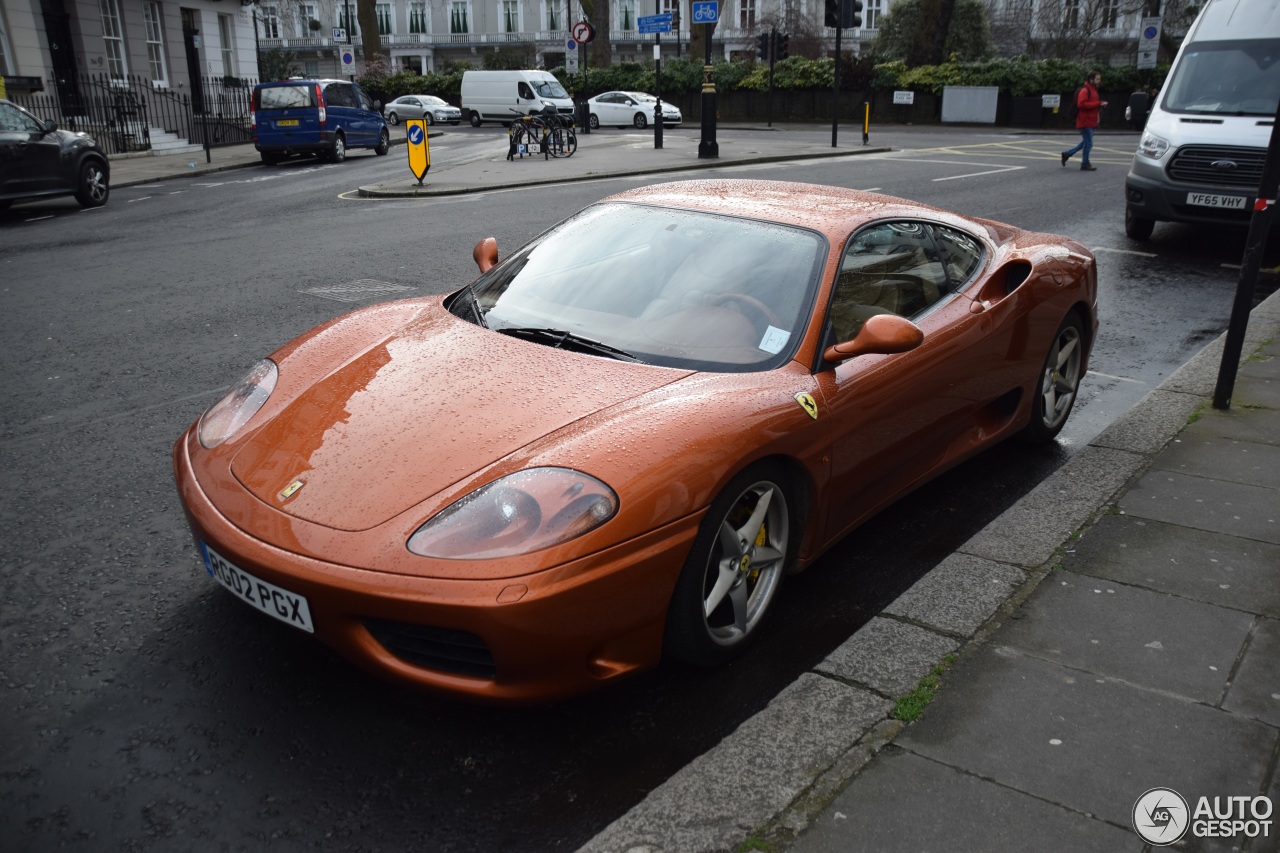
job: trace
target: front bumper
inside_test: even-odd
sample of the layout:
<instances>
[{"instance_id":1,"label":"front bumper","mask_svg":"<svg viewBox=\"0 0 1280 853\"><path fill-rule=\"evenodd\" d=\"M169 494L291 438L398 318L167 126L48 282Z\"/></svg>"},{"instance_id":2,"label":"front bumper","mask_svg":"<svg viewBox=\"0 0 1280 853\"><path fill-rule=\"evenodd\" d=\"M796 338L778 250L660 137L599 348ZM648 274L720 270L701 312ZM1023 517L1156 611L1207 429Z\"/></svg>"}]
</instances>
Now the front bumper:
<instances>
[{"instance_id":1,"label":"front bumper","mask_svg":"<svg viewBox=\"0 0 1280 853\"><path fill-rule=\"evenodd\" d=\"M444 694L500 703L527 703L580 693L656 665L660 659L666 611L678 575L698 529L700 515L691 516L606 550L536 574L492 581L409 577L315 560L263 541L236 527L211 503L195 477L188 432L174 447L175 478L192 533L242 570L308 599L317 637L351 661L376 674ZM445 642L471 642L472 666L448 667L429 665L430 655L413 654L412 645L442 634Z\"/></svg>"},{"instance_id":2,"label":"front bumper","mask_svg":"<svg viewBox=\"0 0 1280 853\"><path fill-rule=\"evenodd\" d=\"M1126 205L1138 216L1159 221L1212 225L1247 226L1251 219L1256 193L1238 188L1221 188L1173 182L1165 174L1161 164L1136 155L1134 161L1126 177L1125 188ZM1187 204L1188 194L1197 192L1246 197L1244 208L1228 209L1200 206Z\"/></svg>"}]
</instances>

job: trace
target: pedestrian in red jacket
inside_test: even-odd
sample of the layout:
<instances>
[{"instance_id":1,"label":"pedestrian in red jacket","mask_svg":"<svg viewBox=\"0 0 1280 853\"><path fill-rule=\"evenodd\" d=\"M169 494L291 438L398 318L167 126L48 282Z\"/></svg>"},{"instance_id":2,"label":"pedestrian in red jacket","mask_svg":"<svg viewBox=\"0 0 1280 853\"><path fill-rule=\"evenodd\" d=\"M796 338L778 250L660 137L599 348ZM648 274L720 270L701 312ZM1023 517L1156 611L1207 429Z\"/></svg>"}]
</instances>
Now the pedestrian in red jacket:
<instances>
[{"instance_id":1,"label":"pedestrian in red jacket","mask_svg":"<svg viewBox=\"0 0 1280 853\"><path fill-rule=\"evenodd\" d=\"M1101 79L1101 72L1095 70L1090 72L1086 78L1083 85L1076 93L1076 126L1082 137L1081 142L1071 149L1061 153L1061 163L1064 168L1070 157L1079 152L1083 152L1081 170L1093 171L1097 168L1090 163L1090 155L1093 143L1094 128L1098 126L1100 109L1108 104L1100 99L1099 90Z\"/></svg>"}]
</instances>

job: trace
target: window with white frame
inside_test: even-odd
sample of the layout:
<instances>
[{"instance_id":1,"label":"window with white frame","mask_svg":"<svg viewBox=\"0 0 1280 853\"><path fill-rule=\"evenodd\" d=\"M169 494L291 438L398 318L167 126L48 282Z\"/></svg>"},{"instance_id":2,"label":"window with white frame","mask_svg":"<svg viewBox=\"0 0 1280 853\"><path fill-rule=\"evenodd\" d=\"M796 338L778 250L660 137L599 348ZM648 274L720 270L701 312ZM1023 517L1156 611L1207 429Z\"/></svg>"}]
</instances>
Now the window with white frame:
<instances>
[{"instance_id":1,"label":"window with white frame","mask_svg":"<svg viewBox=\"0 0 1280 853\"><path fill-rule=\"evenodd\" d=\"M317 13L317 7L313 4L301 4L297 6L298 36L303 37L315 37L318 33L318 25L316 31L312 31L311 22L314 21L319 25L319 17Z\"/></svg>"},{"instance_id":2,"label":"window with white frame","mask_svg":"<svg viewBox=\"0 0 1280 853\"><path fill-rule=\"evenodd\" d=\"M636 19L636 0L617 0L618 17L617 15L618 28L624 31L631 31L635 30L637 26Z\"/></svg>"},{"instance_id":3,"label":"window with white frame","mask_svg":"<svg viewBox=\"0 0 1280 853\"><path fill-rule=\"evenodd\" d=\"M1103 29L1109 30L1113 30L1117 28L1120 14L1120 0L1103 0L1101 24Z\"/></svg>"},{"instance_id":4,"label":"window with white frame","mask_svg":"<svg viewBox=\"0 0 1280 853\"><path fill-rule=\"evenodd\" d=\"M117 0L99 0L103 31L104 44L108 73L117 78L125 78L128 70L123 41L123 34Z\"/></svg>"},{"instance_id":5,"label":"window with white frame","mask_svg":"<svg viewBox=\"0 0 1280 853\"><path fill-rule=\"evenodd\" d=\"M350 2L340 2L337 6L337 26L346 29L349 35L354 38L359 36L358 19L356 13L356 5L354 0Z\"/></svg>"},{"instance_id":6,"label":"window with white frame","mask_svg":"<svg viewBox=\"0 0 1280 853\"><path fill-rule=\"evenodd\" d=\"M878 20L883 12L883 0L865 0L864 21L863 27L867 29L878 29Z\"/></svg>"},{"instance_id":7,"label":"window with white frame","mask_svg":"<svg viewBox=\"0 0 1280 853\"><path fill-rule=\"evenodd\" d=\"M425 2L411 2L408 6L408 22L409 32L415 34L424 34L429 32L427 7Z\"/></svg>"},{"instance_id":8,"label":"window with white frame","mask_svg":"<svg viewBox=\"0 0 1280 853\"><path fill-rule=\"evenodd\" d=\"M392 7L390 3L378 3L374 5L378 28L379 35L388 35L393 33L392 16Z\"/></svg>"},{"instance_id":9,"label":"window with white frame","mask_svg":"<svg viewBox=\"0 0 1280 853\"><path fill-rule=\"evenodd\" d=\"M520 31L519 12L519 5L518 0L502 0L501 5L501 13L503 29L503 33L516 33Z\"/></svg>"},{"instance_id":10,"label":"window with white frame","mask_svg":"<svg viewBox=\"0 0 1280 853\"><path fill-rule=\"evenodd\" d=\"M1079 28L1080 24L1080 6L1081 0L1064 0L1064 29L1069 30L1073 30Z\"/></svg>"},{"instance_id":11,"label":"window with white frame","mask_svg":"<svg viewBox=\"0 0 1280 853\"><path fill-rule=\"evenodd\" d=\"M756 0L739 0L739 27L743 29L753 29L756 25Z\"/></svg>"},{"instance_id":12,"label":"window with white frame","mask_svg":"<svg viewBox=\"0 0 1280 853\"><path fill-rule=\"evenodd\" d=\"M218 20L223 70L224 76L235 76L236 69L232 36L233 30L232 19L230 15L219 15Z\"/></svg>"},{"instance_id":13,"label":"window with white frame","mask_svg":"<svg viewBox=\"0 0 1280 853\"><path fill-rule=\"evenodd\" d=\"M680 23L680 17L678 13L679 9L679 0L662 0L662 14L673 14L673 23L672 25L673 31L677 30Z\"/></svg>"},{"instance_id":14,"label":"window with white frame","mask_svg":"<svg viewBox=\"0 0 1280 853\"><path fill-rule=\"evenodd\" d=\"M450 34L464 34L469 33L469 26L468 3L455 0L451 3L450 10Z\"/></svg>"},{"instance_id":15,"label":"window with white frame","mask_svg":"<svg viewBox=\"0 0 1280 853\"><path fill-rule=\"evenodd\" d=\"M259 21L262 37L270 39L280 39L280 23L278 6L274 5L264 5L260 7L260 14Z\"/></svg>"},{"instance_id":16,"label":"window with white frame","mask_svg":"<svg viewBox=\"0 0 1280 853\"><path fill-rule=\"evenodd\" d=\"M148 0L143 6L145 29L149 68L151 79L154 84L167 85L167 73L165 61L163 41L163 22L161 4L155 0Z\"/></svg>"},{"instance_id":17,"label":"window with white frame","mask_svg":"<svg viewBox=\"0 0 1280 853\"><path fill-rule=\"evenodd\" d=\"M558 31L564 29L563 17L564 3L559 0L547 0L544 4L546 9L546 13L545 17L547 29L551 31Z\"/></svg>"}]
</instances>

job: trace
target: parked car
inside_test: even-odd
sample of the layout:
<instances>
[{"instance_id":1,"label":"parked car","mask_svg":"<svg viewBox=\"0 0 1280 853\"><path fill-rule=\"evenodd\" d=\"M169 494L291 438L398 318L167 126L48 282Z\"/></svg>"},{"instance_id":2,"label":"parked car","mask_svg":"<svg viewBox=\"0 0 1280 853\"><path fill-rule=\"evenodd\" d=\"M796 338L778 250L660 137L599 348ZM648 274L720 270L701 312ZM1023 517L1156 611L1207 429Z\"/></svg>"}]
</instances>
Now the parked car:
<instances>
[{"instance_id":1,"label":"parked car","mask_svg":"<svg viewBox=\"0 0 1280 853\"><path fill-rule=\"evenodd\" d=\"M181 436L173 450L177 484L206 573L248 605L322 640L373 672L438 691L491 701L533 701L598 687L658 664L663 653L699 665L721 664L740 654L757 635L788 573L806 568L845 534L912 489L1007 437L1052 442L1072 409L1097 329L1095 259L1079 242L867 192L797 183L717 180L658 184L609 197L548 230L500 262L495 240L483 238L472 251L481 275L457 291L362 308L307 332L259 362Z\"/></svg>"},{"instance_id":2,"label":"parked car","mask_svg":"<svg viewBox=\"0 0 1280 853\"><path fill-rule=\"evenodd\" d=\"M396 126L403 119L424 119L429 126L439 122L458 126L461 122L461 110L438 97L430 95L406 95L395 99L382 109L389 125Z\"/></svg>"},{"instance_id":3,"label":"parked car","mask_svg":"<svg viewBox=\"0 0 1280 853\"><path fill-rule=\"evenodd\" d=\"M562 116L571 117L575 111L573 101L555 76L546 70L466 70L461 81L461 102L463 115L473 127L480 127L484 121L496 121L506 126L519 116L545 112L550 108Z\"/></svg>"},{"instance_id":4,"label":"parked car","mask_svg":"<svg viewBox=\"0 0 1280 853\"><path fill-rule=\"evenodd\" d=\"M31 198L74 195L80 205L87 208L101 206L108 201L110 168L107 155L87 133L59 130L55 122L41 120L9 100L0 99L0 210L7 208L15 201Z\"/></svg>"},{"instance_id":5,"label":"parked car","mask_svg":"<svg viewBox=\"0 0 1280 853\"><path fill-rule=\"evenodd\" d=\"M345 161L349 148L372 148L378 156L387 154L390 147L390 132L377 103L357 83L341 80L312 80L293 78L289 80L257 84L253 90L251 120L255 146L265 164L273 165L293 155L315 155L333 162Z\"/></svg>"},{"instance_id":6,"label":"parked car","mask_svg":"<svg viewBox=\"0 0 1280 853\"><path fill-rule=\"evenodd\" d=\"M641 129L645 128L654 118L657 98L646 93L629 91L615 91L604 93L588 100L590 128L595 129L603 125L615 125L621 128L631 126ZM682 115L679 109L665 101L662 106L663 123L665 127L673 127L682 124Z\"/></svg>"}]
</instances>

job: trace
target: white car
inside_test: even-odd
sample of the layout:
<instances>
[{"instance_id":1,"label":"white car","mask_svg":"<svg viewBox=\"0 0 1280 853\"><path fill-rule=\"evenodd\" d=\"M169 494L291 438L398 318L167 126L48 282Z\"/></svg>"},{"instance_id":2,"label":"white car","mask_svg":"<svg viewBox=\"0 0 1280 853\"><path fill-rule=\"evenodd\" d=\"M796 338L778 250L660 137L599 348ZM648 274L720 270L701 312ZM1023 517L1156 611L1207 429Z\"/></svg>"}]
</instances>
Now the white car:
<instances>
[{"instance_id":1,"label":"white car","mask_svg":"<svg viewBox=\"0 0 1280 853\"><path fill-rule=\"evenodd\" d=\"M630 91L614 91L601 94L589 100L589 125L593 130L603 125L615 125L621 128L632 126L639 129L647 127L654 117L656 97L647 93ZM663 123L665 127L673 127L682 124L682 115L679 109L663 101L662 108Z\"/></svg>"},{"instance_id":2,"label":"white car","mask_svg":"<svg viewBox=\"0 0 1280 853\"><path fill-rule=\"evenodd\" d=\"M461 110L449 104L439 97L430 95L406 95L398 98L385 105L383 112L389 125L398 125L402 119L415 119L424 118L427 124L444 123L459 125L462 117Z\"/></svg>"}]
</instances>

